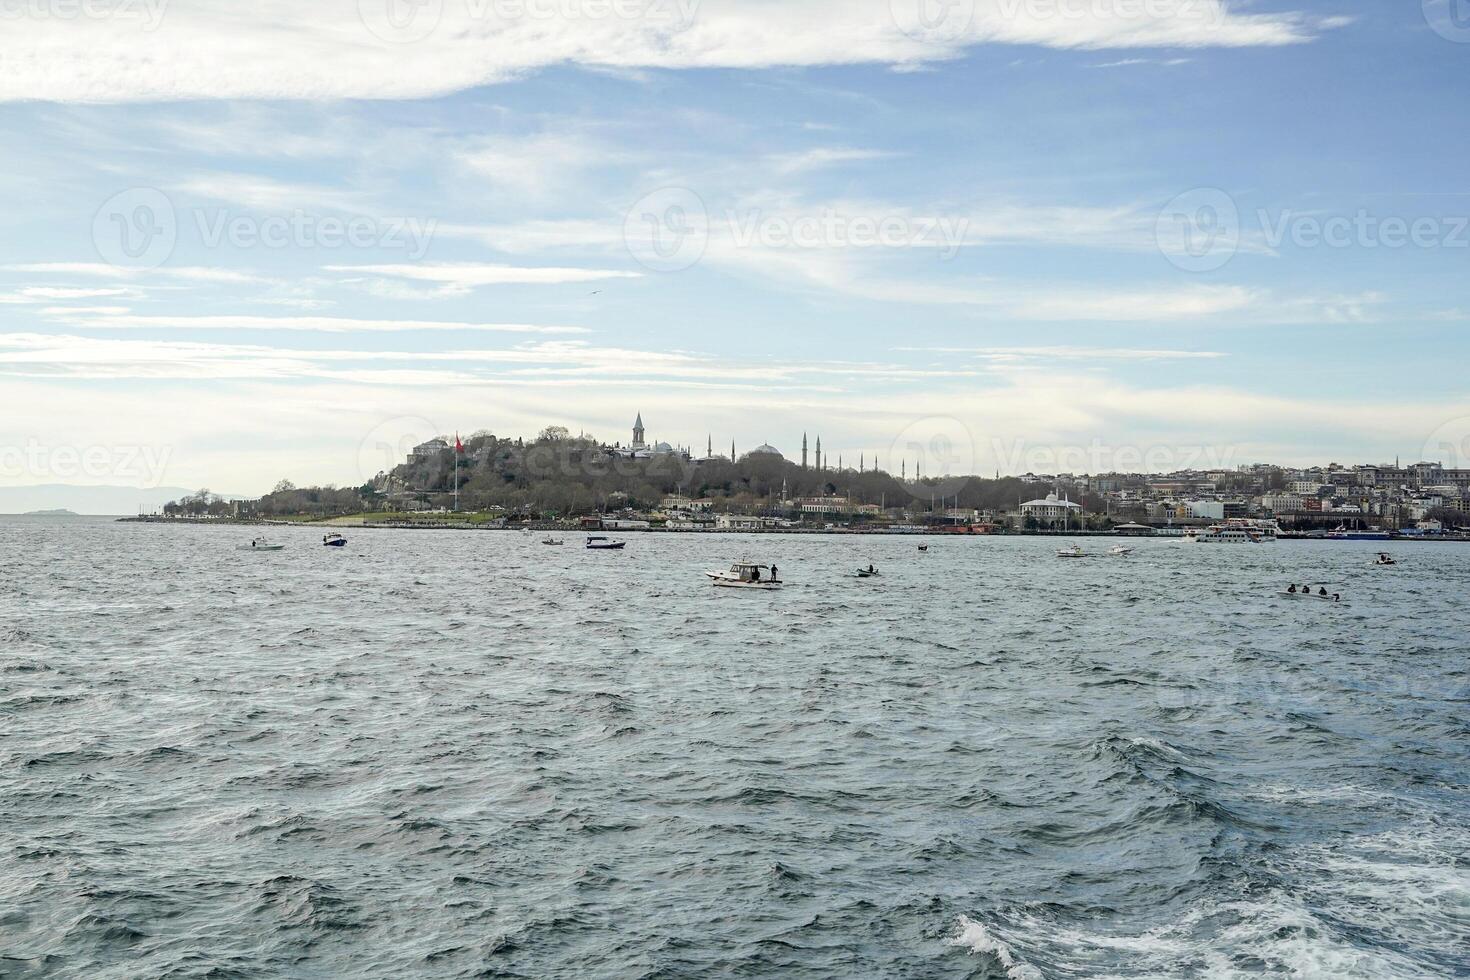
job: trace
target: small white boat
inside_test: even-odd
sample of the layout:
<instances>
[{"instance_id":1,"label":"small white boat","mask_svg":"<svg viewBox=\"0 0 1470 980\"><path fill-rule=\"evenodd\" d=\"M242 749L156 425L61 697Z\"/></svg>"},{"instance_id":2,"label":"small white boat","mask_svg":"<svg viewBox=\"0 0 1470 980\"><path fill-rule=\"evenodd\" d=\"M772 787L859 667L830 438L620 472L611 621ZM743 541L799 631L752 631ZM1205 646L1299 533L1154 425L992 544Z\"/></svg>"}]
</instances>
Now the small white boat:
<instances>
[{"instance_id":1,"label":"small white boat","mask_svg":"<svg viewBox=\"0 0 1470 980\"><path fill-rule=\"evenodd\" d=\"M248 545L238 545L236 550L258 552L278 552L284 550L285 546L280 544L272 544L263 536L254 538Z\"/></svg>"},{"instance_id":2,"label":"small white boat","mask_svg":"<svg viewBox=\"0 0 1470 980\"><path fill-rule=\"evenodd\" d=\"M1109 550L1109 554L1115 556L1126 556L1132 554L1134 550L1132 547L1120 544L1116 544Z\"/></svg>"},{"instance_id":3,"label":"small white boat","mask_svg":"<svg viewBox=\"0 0 1470 980\"><path fill-rule=\"evenodd\" d=\"M345 536L339 533L329 533L323 537L323 545L327 547L334 547L341 548L346 547L347 543Z\"/></svg>"},{"instance_id":4,"label":"small white boat","mask_svg":"<svg viewBox=\"0 0 1470 980\"><path fill-rule=\"evenodd\" d=\"M626 542L617 540L613 540L603 536L588 536L586 543L586 549L591 550L623 550L626 546Z\"/></svg>"},{"instance_id":5,"label":"small white boat","mask_svg":"<svg viewBox=\"0 0 1470 980\"><path fill-rule=\"evenodd\" d=\"M1077 544L1073 544L1065 548L1058 549L1056 553L1058 558L1083 558L1088 557L1087 553Z\"/></svg>"},{"instance_id":6,"label":"small white boat","mask_svg":"<svg viewBox=\"0 0 1470 980\"><path fill-rule=\"evenodd\" d=\"M768 590L776 590L781 588L783 584L777 576L777 571L773 566L744 562L737 562L727 571L710 571L705 573L716 587Z\"/></svg>"},{"instance_id":7,"label":"small white boat","mask_svg":"<svg viewBox=\"0 0 1470 980\"><path fill-rule=\"evenodd\" d=\"M1396 560L1386 553L1379 553L1373 564L1383 566L1392 566L1397 564Z\"/></svg>"},{"instance_id":8,"label":"small white boat","mask_svg":"<svg viewBox=\"0 0 1470 980\"><path fill-rule=\"evenodd\" d=\"M548 546L561 546L565 543L563 540L549 537L542 540L541 544Z\"/></svg>"},{"instance_id":9,"label":"small white boat","mask_svg":"<svg viewBox=\"0 0 1470 980\"><path fill-rule=\"evenodd\" d=\"M1340 594L1329 594L1325 595L1318 593L1314 593L1308 590L1303 590L1294 592L1283 590L1278 593L1281 597L1296 599L1312 599L1329 602L1341 602Z\"/></svg>"},{"instance_id":10,"label":"small white boat","mask_svg":"<svg viewBox=\"0 0 1470 980\"><path fill-rule=\"evenodd\" d=\"M864 578L879 577L881 574L875 566L870 565L865 569L858 569L855 575L859 578Z\"/></svg>"}]
</instances>

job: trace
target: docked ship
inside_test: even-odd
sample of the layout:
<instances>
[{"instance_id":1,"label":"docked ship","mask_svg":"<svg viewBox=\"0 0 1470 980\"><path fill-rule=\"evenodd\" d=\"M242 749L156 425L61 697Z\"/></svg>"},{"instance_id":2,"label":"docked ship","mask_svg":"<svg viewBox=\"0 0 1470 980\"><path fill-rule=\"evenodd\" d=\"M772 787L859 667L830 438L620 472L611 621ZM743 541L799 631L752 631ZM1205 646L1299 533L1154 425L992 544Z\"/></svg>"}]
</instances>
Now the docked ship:
<instances>
[{"instance_id":1,"label":"docked ship","mask_svg":"<svg viewBox=\"0 0 1470 980\"><path fill-rule=\"evenodd\" d=\"M1186 541L1202 543L1240 544L1268 543L1277 541L1280 528L1276 521L1239 518L1232 518L1203 529L1187 529L1184 536Z\"/></svg>"},{"instance_id":2,"label":"docked ship","mask_svg":"<svg viewBox=\"0 0 1470 980\"><path fill-rule=\"evenodd\" d=\"M1348 530L1345 525L1341 525L1336 529L1328 533L1324 536L1330 540L1384 541L1391 539L1391 532L1383 530Z\"/></svg>"}]
</instances>

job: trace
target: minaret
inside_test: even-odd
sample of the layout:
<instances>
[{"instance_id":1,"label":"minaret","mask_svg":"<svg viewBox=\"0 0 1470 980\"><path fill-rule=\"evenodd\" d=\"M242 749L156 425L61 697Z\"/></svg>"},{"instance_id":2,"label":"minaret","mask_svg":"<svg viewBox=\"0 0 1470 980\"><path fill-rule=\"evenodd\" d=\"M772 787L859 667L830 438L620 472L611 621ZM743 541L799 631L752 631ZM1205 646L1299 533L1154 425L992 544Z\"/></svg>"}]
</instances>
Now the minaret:
<instances>
[{"instance_id":1,"label":"minaret","mask_svg":"<svg viewBox=\"0 0 1470 980\"><path fill-rule=\"evenodd\" d=\"M815 456L816 467L819 472L823 469L823 463L821 439L819 434L816 439Z\"/></svg>"},{"instance_id":2,"label":"minaret","mask_svg":"<svg viewBox=\"0 0 1470 980\"><path fill-rule=\"evenodd\" d=\"M906 459L901 462L901 480L906 481Z\"/></svg>"},{"instance_id":3,"label":"minaret","mask_svg":"<svg viewBox=\"0 0 1470 980\"><path fill-rule=\"evenodd\" d=\"M640 411L636 418L633 430L633 448L640 448L644 446L645 429Z\"/></svg>"},{"instance_id":4,"label":"minaret","mask_svg":"<svg viewBox=\"0 0 1470 980\"><path fill-rule=\"evenodd\" d=\"M735 443L735 442L732 438L731 453L731 462L733 463L737 461Z\"/></svg>"},{"instance_id":5,"label":"minaret","mask_svg":"<svg viewBox=\"0 0 1470 980\"><path fill-rule=\"evenodd\" d=\"M707 458L713 458L712 441L712 434L709 434L708 437L707 454Z\"/></svg>"},{"instance_id":6,"label":"minaret","mask_svg":"<svg viewBox=\"0 0 1470 980\"><path fill-rule=\"evenodd\" d=\"M808 450L807 433L803 432L801 466L803 470L807 469L808 463Z\"/></svg>"},{"instance_id":7,"label":"minaret","mask_svg":"<svg viewBox=\"0 0 1470 980\"><path fill-rule=\"evenodd\" d=\"M840 473L844 471L843 463L843 459L841 453L839 455L839 462L837 470Z\"/></svg>"},{"instance_id":8,"label":"minaret","mask_svg":"<svg viewBox=\"0 0 1470 980\"><path fill-rule=\"evenodd\" d=\"M860 455L860 464L859 473L861 474L865 473L865 453Z\"/></svg>"}]
</instances>

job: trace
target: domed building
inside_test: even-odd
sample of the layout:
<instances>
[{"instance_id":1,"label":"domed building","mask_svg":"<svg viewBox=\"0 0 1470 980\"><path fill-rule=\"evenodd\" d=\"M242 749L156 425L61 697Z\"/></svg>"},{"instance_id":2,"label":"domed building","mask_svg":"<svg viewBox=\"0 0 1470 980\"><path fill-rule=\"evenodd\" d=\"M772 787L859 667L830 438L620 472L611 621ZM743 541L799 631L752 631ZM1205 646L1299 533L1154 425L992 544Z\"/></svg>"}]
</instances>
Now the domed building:
<instances>
[{"instance_id":1,"label":"domed building","mask_svg":"<svg viewBox=\"0 0 1470 980\"><path fill-rule=\"evenodd\" d=\"M767 459L784 460L784 455L776 448L768 444L763 444L750 451L741 459L749 459L753 458L762 459Z\"/></svg>"}]
</instances>

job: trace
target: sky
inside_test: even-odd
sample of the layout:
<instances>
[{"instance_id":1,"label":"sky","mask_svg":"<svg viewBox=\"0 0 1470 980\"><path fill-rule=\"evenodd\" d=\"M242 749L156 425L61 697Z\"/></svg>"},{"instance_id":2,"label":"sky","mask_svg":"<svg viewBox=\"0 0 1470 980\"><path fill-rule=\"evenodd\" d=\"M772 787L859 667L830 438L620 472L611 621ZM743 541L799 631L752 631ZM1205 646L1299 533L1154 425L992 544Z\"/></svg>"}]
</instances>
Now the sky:
<instances>
[{"instance_id":1,"label":"sky","mask_svg":"<svg viewBox=\"0 0 1470 980\"><path fill-rule=\"evenodd\" d=\"M0 436L0 486L52 483L203 487L256 495L277 483L357 485L433 434L531 435L551 424L625 443L640 411L651 439L726 453L769 442L796 459L804 433L844 462L984 475L1431 459L1469 467L1470 129L1464 122L1470 63L1470 1L1167 0L399 0L0 0Z\"/></svg>"}]
</instances>

